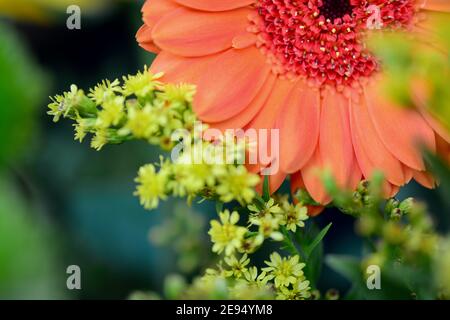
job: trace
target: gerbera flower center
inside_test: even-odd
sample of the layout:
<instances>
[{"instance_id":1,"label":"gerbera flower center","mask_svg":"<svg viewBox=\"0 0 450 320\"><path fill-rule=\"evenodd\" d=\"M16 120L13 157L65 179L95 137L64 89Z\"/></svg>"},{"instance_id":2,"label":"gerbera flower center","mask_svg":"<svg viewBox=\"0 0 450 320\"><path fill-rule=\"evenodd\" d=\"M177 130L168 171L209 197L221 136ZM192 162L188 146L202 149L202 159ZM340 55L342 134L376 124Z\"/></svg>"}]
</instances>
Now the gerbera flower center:
<instances>
[{"instance_id":1,"label":"gerbera flower center","mask_svg":"<svg viewBox=\"0 0 450 320\"><path fill-rule=\"evenodd\" d=\"M342 18L345 14L347 14L351 15L353 7L351 6L350 1L351 0L322 0L323 4L320 8L320 14L321 14L327 19L331 19L329 20L333 21L338 18Z\"/></svg>"},{"instance_id":2,"label":"gerbera flower center","mask_svg":"<svg viewBox=\"0 0 450 320\"><path fill-rule=\"evenodd\" d=\"M331 84L338 88L343 88L350 85L361 78L368 77L378 69L378 60L365 48L364 39L370 19L377 19L377 26L390 27L403 27L411 23L414 11L413 0L375 0L369 3L364 0L259 0L256 5L258 15L253 19L259 38L258 46L267 55L275 73L282 74L292 77L305 77L320 86L324 84Z\"/></svg>"}]
</instances>

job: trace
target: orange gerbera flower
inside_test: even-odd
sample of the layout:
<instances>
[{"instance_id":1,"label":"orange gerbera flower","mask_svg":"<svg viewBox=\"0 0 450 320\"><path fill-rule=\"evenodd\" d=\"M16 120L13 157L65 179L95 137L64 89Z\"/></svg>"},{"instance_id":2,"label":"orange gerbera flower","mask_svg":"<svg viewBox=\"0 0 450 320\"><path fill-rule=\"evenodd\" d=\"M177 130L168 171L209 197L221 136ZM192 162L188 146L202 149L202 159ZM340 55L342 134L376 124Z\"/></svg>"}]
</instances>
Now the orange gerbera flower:
<instances>
[{"instance_id":1,"label":"orange gerbera flower","mask_svg":"<svg viewBox=\"0 0 450 320\"><path fill-rule=\"evenodd\" d=\"M288 174L292 175L291 184L293 189L305 188L317 202L324 204L330 201L318 176L316 168L329 168L339 186L354 189L361 179L370 177L376 169L382 170L386 176L385 191L387 196L394 195L400 187L413 179L430 188L436 183L426 171L425 165L417 146L419 141L432 150L448 148L450 139L435 120L419 111L399 108L379 94L379 87L382 82L378 59L364 46L364 39L372 21L387 28L403 29L412 32L422 29L422 13L433 11L450 12L450 1L446 0L193 0L148 0L143 7L144 24L137 34L138 43L144 48L158 54L151 68L153 72L164 72L166 81L194 83L198 89L193 108L200 119L217 128L280 129L280 172L270 178L272 190L276 190Z\"/></svg>"}]
</instances>

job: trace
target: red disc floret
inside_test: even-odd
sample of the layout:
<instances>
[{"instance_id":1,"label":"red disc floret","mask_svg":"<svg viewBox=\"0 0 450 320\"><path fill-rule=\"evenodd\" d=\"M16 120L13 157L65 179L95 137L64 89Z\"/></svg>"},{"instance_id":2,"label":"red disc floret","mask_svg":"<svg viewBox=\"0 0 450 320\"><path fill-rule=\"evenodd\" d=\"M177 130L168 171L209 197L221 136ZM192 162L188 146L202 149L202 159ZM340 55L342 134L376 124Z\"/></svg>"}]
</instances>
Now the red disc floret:
<instances>
[{"instance_id":1,"label":"red disc floret","mask_svg":"<svg viewBox=\"0 0 450 320\"><path fill-rule=\"evenodd\" d=\"M372 5L379 7L379 17L383 27L393 26L397 27L407 25L411 22L414 11L412 0L374 0L369 2L365 0L259 0L256 5L258 12L259 19L255 21L260 37L260 47L276 59L277 72L306 77L319 85L330 84L337 86L350 85L356 80L370 76L378 67L377 59L364 47L364 38L367 27L367 19L378 13L367 9Z\"/></svg>"}]
</instances>

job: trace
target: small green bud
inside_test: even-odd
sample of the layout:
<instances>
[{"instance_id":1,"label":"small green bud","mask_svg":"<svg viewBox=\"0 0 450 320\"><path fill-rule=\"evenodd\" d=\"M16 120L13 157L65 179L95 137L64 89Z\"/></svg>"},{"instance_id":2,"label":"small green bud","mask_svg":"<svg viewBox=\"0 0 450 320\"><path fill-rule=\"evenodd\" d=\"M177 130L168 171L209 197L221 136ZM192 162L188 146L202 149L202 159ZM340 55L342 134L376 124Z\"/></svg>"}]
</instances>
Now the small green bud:
<instances>
[{"instance_id":1,"label":"small green bud","mask_svg":"<svg viewBox=\"0 0 450 320\"><path fill-rule=\"evenodd\" d=\"M356 191L354 192L353 193L352 198L354 203L360 204L362 201L362 197L361 193L360 193Z\"/></svg>"},{"instance_id":2,"label":"small green bud","mask_svg":"<svg viewBox=\"0 0 450 320\"><path fill-rule=\"evenodd\" d=\"M361 180L357 188L357 191L362 194L366 194L368 191L369 185L370 187L370 182L367 180Z\"/></svg>"},{"instance_id":3,"label":"small green bud","mask_svg":"<svg viewBox=\"0 0 450 320\"><path fill-rule=\"evenodd\" d=\"M364 205L371 205L373 202L373 197L369 195L364 195L362 199Z\"/></svg>"},{"instance_id":4,"label":"small green bud","mask_svg":"<svg viewBox=\"0 0 450 320\"><path fill-rule=\"evenodd\" d=\"M397 199L391 198L386 202L385 209L385 213L389 215L390 214L392 214L393 210L399 207L399 201Z\"/></svg>"},{"instance_id":5,"label":"small green bud","mask_svg":"<svg viewBox=\"0 0 450 320\"><path fill-rule=\"evenodd\" d=\"M319 290L315 289L317 290L312 290L311 293L311 300L319 300L321 298L321 294Z\"/></svg>"},{"instance_id":6,"label":"small green bud","mask_svg":"<svg viewBox=\"0 0 450 320\"><path fill-rule=\"evenodd\" d=\"M312 198L307 191L303 189L300 189L296 192L295 197L301 204L308 205L317 205L317 204Z\"/></svg>"},{"instance_id":7,"label":"small green bud","mask_svg":"<svg viewBox=\"0 0 450 320\"><path fill-rule=\"evenodd\" d=\"M90 99L80 90L80 92L75 102L74 109L78 111L78 114L84 117L92 117L96 115L98 111L97 108L96 104Z\"/></svg>"},{"instance_id":8,"label":"small green bud","mask_svg":"<svg viewBox=\"0 0 450 320\"><path fill-rule=\"evenodd\" d=\"M401 217L402 219L403 213L402 215L402 210L398 208L395 208L391 211L390 218L391 219L395 221L400 221Z\"/></svg>"},{"instance_id":9,"label":"small green bud","mask_svg":"<svg viewBox=\"0 0 450 320\"><path fill-rule=\"evenodd\" d=\"M414 207L416 203L416 201L412 198L407 198L400 203L399 208L404 214L407 214L411 212L411 211Z\"/></svg>"},{"instance_id":10,"label":"small green bud","mask_svg":"<svg viewBox=\"0 0 450 320\"><path fill-rule=\"evenodd\" d=\"M173 274L168 276L165 280L164 287L164 293L166 298L170 300L174 300L179 298L182 293L185 289L187 285L185 280L182 276L175 274Z\"/></svg>"},{"instance_id":11,"label":"small green bud","mask_svg":"<svg viewBox=\"0 0 450 320\"><path fill-rule=\"evenodd\" d=\"M328 300L338 300L340 296L338 291L335 289L329 289L325 294L325 299Z\"/></svg>"}]
</instances>

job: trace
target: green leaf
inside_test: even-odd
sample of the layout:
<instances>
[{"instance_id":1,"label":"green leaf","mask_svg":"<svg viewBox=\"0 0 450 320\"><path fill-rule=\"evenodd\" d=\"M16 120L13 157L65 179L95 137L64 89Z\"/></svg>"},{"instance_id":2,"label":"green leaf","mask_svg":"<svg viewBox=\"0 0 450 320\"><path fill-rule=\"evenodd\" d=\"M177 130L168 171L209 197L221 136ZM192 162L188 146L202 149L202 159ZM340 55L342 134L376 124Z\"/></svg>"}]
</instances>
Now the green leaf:
<instances>
[{"instance_id":1,"label":"green leaf","mask_svg":"<svg viewBox=\"0 0 450 320\"><path fill-rule=\"evenodd\" d=\"M326 264L332 269L353 283L360 283L362 278L360 261L356 258L351 256L339 255L327 255L325 259Z\"/></svg>"},{"instance_id":2,"label":"green leaf","mask_svg":"<svg viewBox=\"0 0 450 320\"><path fill-rule=\"evenodd\" d=\"M345 297L345 299L352 300L399 300L412 299L416 297L419 299L432 299L436 297L433 294L433 281L429 281L429 274L422 269L404 265L390 261L382 266L381 273L381 288L372 290L368 288L365 279L361 270L358 266L351 261L347 261L338 261L336 271L351 281L352 287Z\"/></svg>"},{"instance_id":3,"label":"green leaf","mask_svg":"<svg viewBox=\"0 0 450 320\"><path fill-rule=\"evenodd\" d=\"M284 236L282 249L288 250L291 255L297 255L303 258L304 258L304 256L297 248L291 238L288 231L287 230L283 225L282 227L281 225L280 230Z\"/></svg>"},{"instance_id":4,"label":"green leaf","mask_svg":"<svg viewBox=\"0 0 450 320\"><path fill-rule=\"evenodd\" d=\"M263 190L263 198L265 202L269 201L270 199L270 192L269 177L267 174L265 177L264 175Z\"/></svg>"},{"instance_id":5,"label":"green leaf","mask_svg":"<svg viewBox=\"0 0 450 320\"><path fill-rule=\"evenodd\" d=\"M259 210L263 210L265 209L266 201L264 201L264 200L259 194L255 194L257 195L255 196L253 204L257 206Z\"/></svg>"},{"instance_id":6,"label":"green leaf","mask_svg":"<svg viewBox=\"0 0 450 320\"><path fill-rule=\"evenodd\" d=\"M218 214L223 211L223 203L219 201L217 201L215 206L216 208L216 210L217 214Z\"/></svg>"},{"instance_id":7,"label":"green leaf","mask_svg":"<svg viewBox=\"0 0 450 320\"><path fill-rule=\"evenodd\" d=\"M326 227L322 229L312 242L312 243L307 246L304 250L306 256L308 260L308 258L317 246L317 245L321 243L323 239L328 232L332 225L332 223L329 223Z\"/></svg>"},{"instance_id":8,"label":"green leaf","mask_svg":"<svg viewBox=\"0 0 450 320\"><path fill-rule=\"evenodd\" d=\"M245 235L245 239L248 239L256 236L259 235L259 232L247 232Z\"/></svg>"},{"instance_id":9,"label":"green leaf","mask_svg":"<svg viewBox=\"0 0 450 320\"><path fill-rule=\"evenodd\" d=\"M41 103L45 102L45 93L47 89L48 80L41 69L36 64L19 36L13 28L0 21L0 136L3 137L0 141L0 167L5 163L13 163L21 158L21 157L32 149L34 140L38 133L37 123L39 118L38 113L43 111L39 109Z\"/></svg>"},{"instance_id":10,"label":"green leaf","mask_svg":"<svg viewBox=\"0 0 450 320\"><path fill-rule=\"evenodd\" d=\"M68 299L68 293L61 284L66 282L61 271L64 267L59 259L61 254L59 244L61 240L56 235L50 224L43 223L39 218L41 213L37 207L31 205L27 199L22 196L22 192L16 188L16 184L7 175L0 175L0 298L5 299Z\"/></svg>"},{"instance_id":11,"label":"green leaf","mask_svg":"<svg viewBox=\"0 0 450 320\"><path fill-rule=\"evenodd\" d=\"M323 265L323 243L320 243L314 251L308 258L307 263L304 270L305 274L305 275L310 282L312 287L316 288L317 281L319 280L322 271Z\"/></svg>"},{"instance_id":12,"label":"green leaf","mask_svg":"<svg viewBox=\"0 0 450 320\"><path fill-rule=\"evenodd\" d=\"M303 261L307 262L304 271L307 278L310 282L312 288L316 288L316 284L319 279L322 270L323 260L323 242L319 242L316 247L315 250L311 251L310 255L306 256L303 249L308 247L309 243L310 245L318 235L320 230L317 226L317 224L312 221L309 221L304 228L298 228L295 234L295 240L298 248L302 255Z\"/></svg>"}]
</instances>

